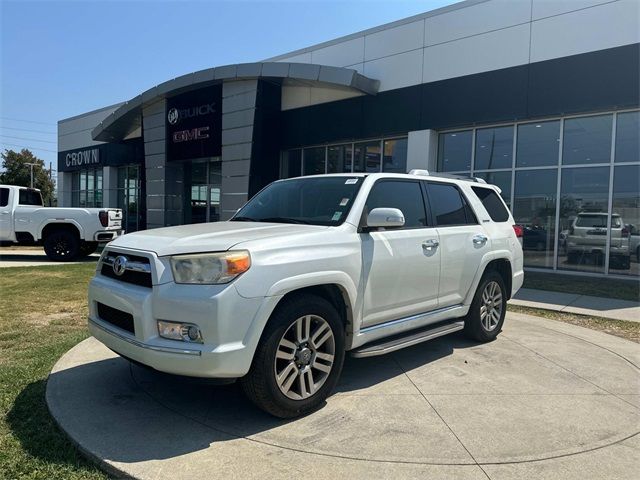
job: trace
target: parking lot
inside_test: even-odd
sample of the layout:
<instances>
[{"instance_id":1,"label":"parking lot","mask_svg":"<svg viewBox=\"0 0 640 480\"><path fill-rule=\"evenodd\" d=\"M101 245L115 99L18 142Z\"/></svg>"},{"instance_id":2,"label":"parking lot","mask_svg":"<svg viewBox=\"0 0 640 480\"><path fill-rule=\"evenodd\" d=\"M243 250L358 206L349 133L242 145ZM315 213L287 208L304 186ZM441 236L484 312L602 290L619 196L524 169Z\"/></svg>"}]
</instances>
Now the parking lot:
<instances>
[{"instance_id":1,"label":"parking lot","mask_svg":"<svg viewBox=\"0 0 640 480\"><path fill-rule=\"evenodd\" d=\"M509 313L504 331L494 343L479 345L454 335L377 358L348 360L337 391L320 410L298 420L282 421L258 411L244 399L236 385L218 387L187 379L171 377L129 364L92 339L85 340L62 357L53 370L47 386L47 403L57 423L85 453L115 474L154 479L204 477L214 472L222 478L285 478L306 470L312 477L389 478L633 478L640 458L640 371L640 348L637 344L594 331L526 315Z\"/></svg>"}]
</instances>

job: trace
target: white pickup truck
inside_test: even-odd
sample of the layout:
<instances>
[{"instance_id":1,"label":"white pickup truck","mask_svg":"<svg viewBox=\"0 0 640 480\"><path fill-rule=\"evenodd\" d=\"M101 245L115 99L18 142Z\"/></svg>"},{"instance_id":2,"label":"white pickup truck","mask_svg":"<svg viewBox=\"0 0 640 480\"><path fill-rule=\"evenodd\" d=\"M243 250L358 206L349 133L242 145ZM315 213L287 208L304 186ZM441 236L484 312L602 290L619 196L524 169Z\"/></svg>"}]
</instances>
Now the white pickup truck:
<instances>
[{"instance_id":1,"label":"white pickup truck","mask_svg":"<svg viewBox=\"0 0 640 480\"><path fill-rule=\"evenodd\" d=\"M3 246L7 244L28 245L43 245L47 257L55 261L70 261L79 257L89 255L95 251L100 243L105 243L122 235L122 210L112 208L62 208L44 207L40 191L24 187L8 185L0 185L0 242Z\"/></svg>"}]
</instances>

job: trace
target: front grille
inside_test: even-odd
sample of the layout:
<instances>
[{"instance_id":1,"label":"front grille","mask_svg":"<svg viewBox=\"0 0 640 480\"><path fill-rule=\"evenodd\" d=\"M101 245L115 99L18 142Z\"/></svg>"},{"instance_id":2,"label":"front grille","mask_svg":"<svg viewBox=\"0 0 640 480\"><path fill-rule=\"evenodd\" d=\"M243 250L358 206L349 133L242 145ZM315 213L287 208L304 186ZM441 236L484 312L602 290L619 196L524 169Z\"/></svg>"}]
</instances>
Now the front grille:
<instances>
[{"instance_id":1,"label":"front grille","mask_svg":"<svg viewBox=\"0 0 640 480\"><path fill-rule=\"evenodd\" d=\"M152 284L151 268L149 259L145 257L126 254L121 254L117 252L107 252L103 258L100 273L105 276L116 280L141 286L151 288ZM129 265L120 276L116 274L113 267L113 263L118 256L125 256Z\"/></svg>"},{"instance_id":2,"label":"front grille","mask_svg":"<svg viewBox=\"0 0 640 480\"><path fill-rule=\"evenodd\" d=\"M135 335L134 321L132 315L117 309L108 306L101 303L97 303L98 316L104 321L129 332Z\"/></svg>"}]
</instances>

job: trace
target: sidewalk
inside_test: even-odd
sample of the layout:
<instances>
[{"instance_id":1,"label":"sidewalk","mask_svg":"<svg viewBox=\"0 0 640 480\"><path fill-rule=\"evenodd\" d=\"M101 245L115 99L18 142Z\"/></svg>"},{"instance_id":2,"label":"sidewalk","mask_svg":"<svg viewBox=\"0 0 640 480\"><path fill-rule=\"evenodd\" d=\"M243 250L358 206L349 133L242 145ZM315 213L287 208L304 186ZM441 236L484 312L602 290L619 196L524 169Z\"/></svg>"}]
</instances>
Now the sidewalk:
<instances>
[{"instance_id":1,"label":"sidewalk","mask_svg":"<svg viewBox=\"0 0 640 480\"><path fill-rule=\"evenodd\" d=\"M509 303L514 305L558 311L629 321L640 322L640 302L622 300L574 294L530 289L522 288Z\"/></svg>"}]
</instances>

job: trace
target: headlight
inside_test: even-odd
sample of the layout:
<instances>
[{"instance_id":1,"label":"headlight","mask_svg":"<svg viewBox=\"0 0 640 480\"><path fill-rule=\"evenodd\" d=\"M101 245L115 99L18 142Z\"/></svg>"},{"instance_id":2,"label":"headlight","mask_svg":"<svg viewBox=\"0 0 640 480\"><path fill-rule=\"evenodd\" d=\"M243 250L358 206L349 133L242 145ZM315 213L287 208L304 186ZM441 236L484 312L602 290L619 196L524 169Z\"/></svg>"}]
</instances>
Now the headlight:
<instances>
[{"instance_id":1,"label":"headlight","mask_svg":"<svg viewBox=\"0 0 640 480\"><path fill-rule=\"evenodd\" d=\"M174 281L179 284L220 284L227 283L246 271L250 268L251 262L249 252L244 250L240 250L229 252L174 256L170 258Z\"/></svg>"}]
</instances>

